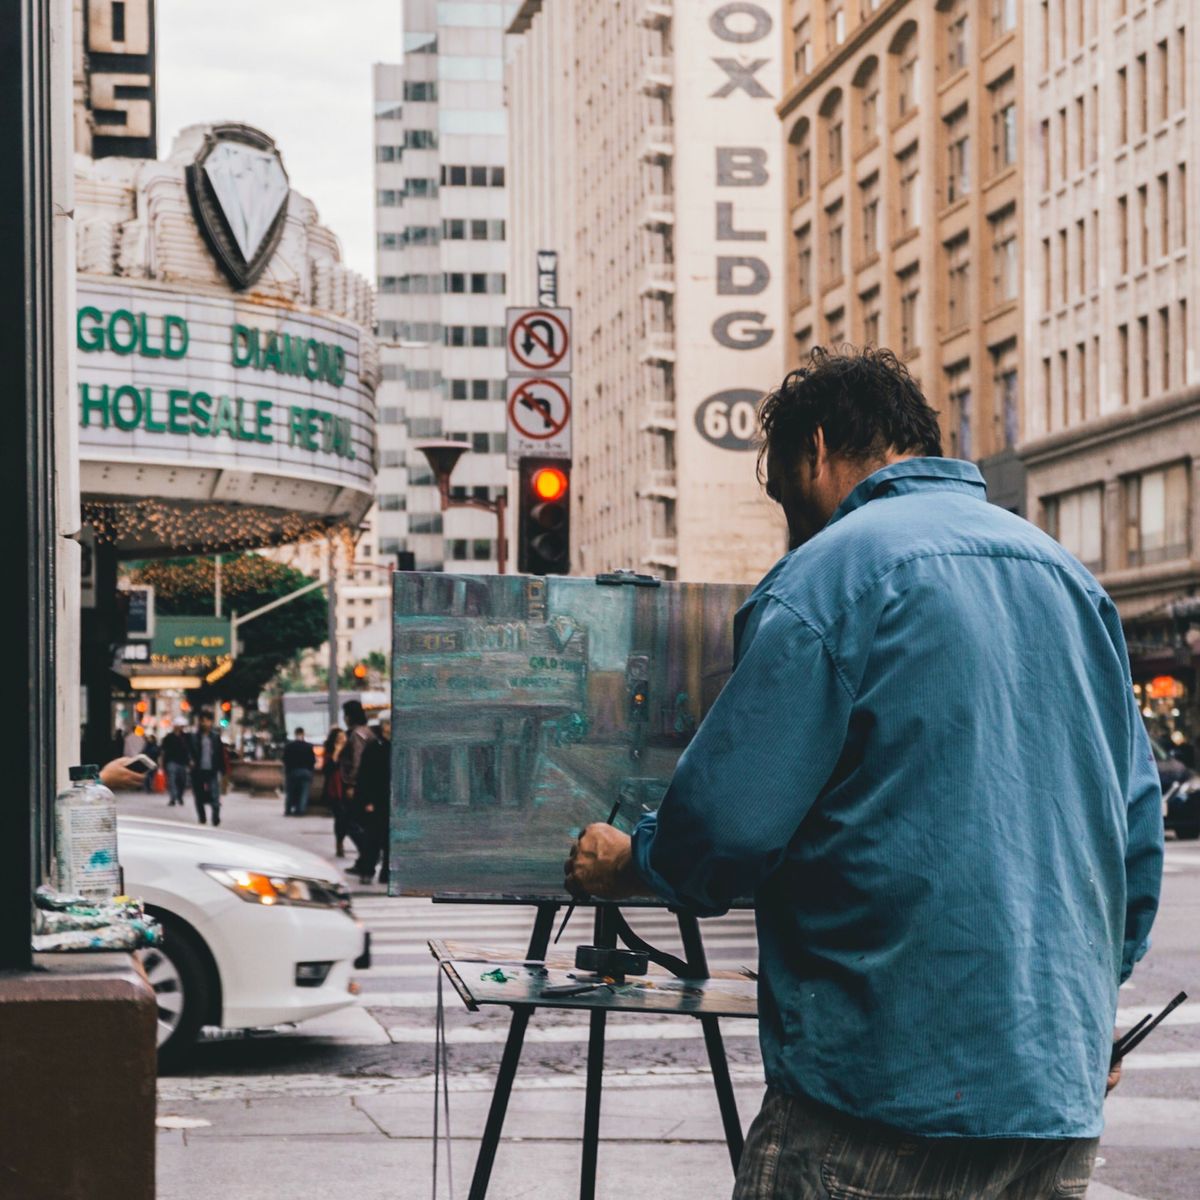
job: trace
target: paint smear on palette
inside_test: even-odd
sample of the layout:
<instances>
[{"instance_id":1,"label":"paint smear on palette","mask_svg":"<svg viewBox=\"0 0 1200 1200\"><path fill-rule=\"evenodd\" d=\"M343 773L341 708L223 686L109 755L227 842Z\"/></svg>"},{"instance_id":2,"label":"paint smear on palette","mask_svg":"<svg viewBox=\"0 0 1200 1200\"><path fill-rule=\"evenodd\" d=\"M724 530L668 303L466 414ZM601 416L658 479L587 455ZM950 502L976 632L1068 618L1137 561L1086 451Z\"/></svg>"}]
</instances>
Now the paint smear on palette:
<instances>
[{"instance_id":1,"label":"paint smear on palette","mask_svg":"<svg viewBox=\"0 0 1200 1200\"><path fill-rule=\"evenodd\" d=\"M562 863L574 831L605 817L618 802L617 826L627 831L661 801L678 757L727 680L732 665L734 616L750 586L665 583L657 587L609 586L588 579L400 573L393 577L393 753L391 845L392 894L465 893L562 899Z\"/></svg>"}]
</instances>

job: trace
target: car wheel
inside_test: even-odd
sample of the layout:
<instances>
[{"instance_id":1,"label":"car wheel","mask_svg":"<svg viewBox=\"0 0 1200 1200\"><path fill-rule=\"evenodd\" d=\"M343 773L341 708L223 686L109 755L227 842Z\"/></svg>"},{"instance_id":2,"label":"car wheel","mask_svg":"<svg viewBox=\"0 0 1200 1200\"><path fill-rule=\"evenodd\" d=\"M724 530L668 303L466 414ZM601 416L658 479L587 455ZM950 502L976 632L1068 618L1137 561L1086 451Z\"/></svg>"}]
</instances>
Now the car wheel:
<instances>
[{"instance_id":1,"label":"car wheel","mask_svg":"<svg viewBox=\"0 0 1200 1200\"><path fill-rule=\"evenodd\" d=\"M1200 825L1192 825L1188 826L1177 826L1175 831L1178 839L1183 840L1195 840L1200 839Z\"/></svg>"},{"instance_id":2,"label":"car wheel","mask_svg":"<svg viewBox=\"0 0 1200 1200\"><path fill-rule=\"evenodd\" d=\"M160 915L164 930L163 945L140 950L138 957L157 998L157 1046L159 1071L172 1069L184 1063L193 1048L209 1007L211 986L206 965L195 934L179 922Z\"/></svg>"}]
</instances>

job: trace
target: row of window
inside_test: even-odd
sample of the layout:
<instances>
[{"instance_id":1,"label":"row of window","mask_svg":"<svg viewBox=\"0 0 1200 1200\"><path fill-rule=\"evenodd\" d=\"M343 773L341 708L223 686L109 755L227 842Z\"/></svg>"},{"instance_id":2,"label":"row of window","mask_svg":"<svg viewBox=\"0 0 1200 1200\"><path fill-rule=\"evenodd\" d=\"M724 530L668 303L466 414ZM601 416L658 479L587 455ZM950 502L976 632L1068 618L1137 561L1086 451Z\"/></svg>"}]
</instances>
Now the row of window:
<instances>
[{"instance_id":1,"label":"row of window","mask_svg":"<svg viewBox=\"0 0 1200 1200\"><path fill-rule=\"evenodd\" d=\"M507 446L506 434L502 432L498 433L475 432L471 433L460 433L448 432L445 436L450 439L462 441L468 444L472 452L479 454L502 454L506 452Z\"/></svg>"},{"instance_id":2,"label":"row of window","mask_svg":"<svg viewBox=\"0 0 1200 1200\"><path fill-rule=\"evenodd\" d=\"M506 275L502 273L470 273L448 272L440 274L415 274L377 277L377 289L384 294L490 294L503 295L506 290Z\"/></svg>"},{"instance_id":3,"label":"row of window","mask_svg":"<svg viewBox=\"0 0 1200 1200\"><path fill-rule=\"evenodd\" d=\"M505 340L505 328L501 326L465 326L457 325L445 326L438 322L416 322L393 320L381 320L376 323L379 336L382 341L428 344L439 341L448 346L465 347L503 347Z\"/></svg>"},{"instance_id":4,"label":"row of window","mask_svg":"<svg viewBox=\"0 0 1200 1200\"><path fill-rule=\"evenodd\" d=\"M971 460L978 451L974 418L971 364L969 358L947 366L944 373L946 404L946 423L949 439L946 451L952 457ZM996 443L1010 448L1016 445L1019 437L1018 359L1016 339L1011 340L990 349L993 393L992 409L996 426Z\"/></svg>"},{"instance_id":5,"label":"row of window","mask_svg":"<svg viewBox=\"0 0 1200 1200\"><path fill-rule=\"evenodd\" d=\"M456 561L488 561L495 557L494 543L492 539L477 539L447 539L445 545L445 552L448 559Z\"/></svg>"},{"instance_id":6,"label":"row of window","mask_svg":"<svg viewBox=\"0 0 1200 1200\"><path fill-rule=\"evenodd\" d=\"M444 186L505 187L505 170L504 166L456 165L448 165L442 164L440 182Z\"/></svg>"},{"instance_id":7,"label":"row of window","mask_svg":"<svg viewBox=\"0 0 1200 1200\"><path fill-rule=\"evenodd\" d=\"M381 189L377 191L376 201L378 206L387 207L401 206L407 198L435 198L439 191L437 180L423 177L410 177L405 180L404 187L397 189Z\"/></svg>"},{"instance_id":8,"label":"row of window","mask_svg":"<svg viewBox=\"0 0 1200 1200\"><path fill-rule=\"evenodd\" d=\"M402 144L375 145L375 162L380 163L389 163L401 161L405 150L414 149L432 149L438 147L438 135L436 130L405 129Z\"/></svg>"},{"instance_id":9,"label":"row of window","mask_svg":"<svg viewBox=\"0 0 1200 1200\"><path fill-rule=\"evenodd\" d=\"M991 256L991 288L987 307L994 307L1017 298L1020 267L1016 207L1012 203L988 215ZM966 232L943 244L947 279L947 329L955 328L969 321L970 271L970 242ZM824 251L820 281L821 291L843 280L847 271L847 238L845 204L840 197L822 211ZM867 263L878 253L881 238L880 189L878 173L874 173L858 185L858 226L854 236L855 265ZM919 223L917 161L915 149L901 156L897 211L898 235ZM811 299L815 287L812 225L806 222L796 233L797 292L801 304Z\"/></svg>"},{"instance_id":10,"label":"row of window","mask_svg":"<svg viewBox=\"0 0 1200 1200\"><path fill-rule=\"evenodd\" d=\"M434 245L440 241L440 229L434 226L410 225L399 231L392 231L377 234L377 247L382 250L396 250L411 245ZM405 197L403 191L379 191L377 195L377 202L382 206L392 206L402 203ZM385 202L387 197L392 197L390 201Z\"/></svg>"},{"instance_id":11,"label":"row of window","mask_svg":"<svg viewBox=\"0 0 1200 1200\"><path fill-rule=\"evenodd\" d=\"M1141 402L1183 386L1186 382L1188 343L1188 311L1186 298L1135 318L1134 323L1122 322L1116 329L1117 381L1123 405ZM1098 415L1100 337L1094 335L1090 349L1086 341L1042 359L1044 416L1046 431L1064 428Z\"/></svg>"},{"instance_id":12,"label":"row of window","mask_svg":"<svg viewBox=\"0 0 1200 1200\"><path fill-rule=\"evenodd\" d=\"M1123 477L1119 482L1121 523L1117 563L1106 563L1104 484L1099 484L1042 499L1043 524L1047 532L1092 571L1098 572L1110 567L1141 567L1188 558L1190 547L1189 523L1191 463L1183 462Z\"/></svg>"},{"instance_id":13,"label":"row of window","mask_svg":"<svg viewBox=\"0 0 1200 1200\"><path fill-rule=\"evenodd\" d=\"M507 398L505 379L450 379L445 381L444 386L450 400L503 400Z\"/></svg>"}]
</instances>

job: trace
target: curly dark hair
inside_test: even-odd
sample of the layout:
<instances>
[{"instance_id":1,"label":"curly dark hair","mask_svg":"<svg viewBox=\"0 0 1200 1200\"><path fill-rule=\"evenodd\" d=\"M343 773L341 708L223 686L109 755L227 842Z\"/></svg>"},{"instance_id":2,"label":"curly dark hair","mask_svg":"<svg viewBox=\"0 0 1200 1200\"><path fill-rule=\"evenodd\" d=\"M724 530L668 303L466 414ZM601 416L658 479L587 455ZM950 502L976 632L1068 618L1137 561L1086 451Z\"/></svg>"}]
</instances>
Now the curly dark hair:
<instances>
[{"instance_id":1,"label":"curly dark hair","mask_svg":"<svg viewBox=\"0 0 1200 1200\"><path fill-rule=\"evenodd\" d=\"M758 459L758 475L763 480L767 453L773 452L780 463L793 463L802 455L814 455L816 430L821 427L828 451L865 464L882 458L889 450L923 456L942 456L938 417L903 364L891 350L846 345L835 348L814 347L803 367L791 371L778 389L764 397L758 415L762 436Z\"/></svg>"}]
</instances>

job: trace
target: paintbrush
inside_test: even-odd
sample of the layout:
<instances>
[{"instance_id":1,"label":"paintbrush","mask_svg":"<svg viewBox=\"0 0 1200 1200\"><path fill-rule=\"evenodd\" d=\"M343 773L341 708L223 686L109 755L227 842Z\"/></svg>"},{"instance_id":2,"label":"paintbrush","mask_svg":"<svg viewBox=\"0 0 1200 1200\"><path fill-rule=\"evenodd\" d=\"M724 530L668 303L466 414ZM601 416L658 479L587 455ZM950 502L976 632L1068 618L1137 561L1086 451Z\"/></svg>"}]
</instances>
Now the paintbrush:
<instances>
[{"instance_id":1,"label":"paintbrush","mask_svg":"<svg viewBox=\"0 0 1200 1200\"><path fill-rule=\"evenodd\" d=\"M554 944L557 944L563 933L572 914L576 907L576 901L573 900L568 907L557 934L554 939ZM605 823L612 825L618 814L620 807L620 799L613 806Z\"/></svg>"}]
</instances>

